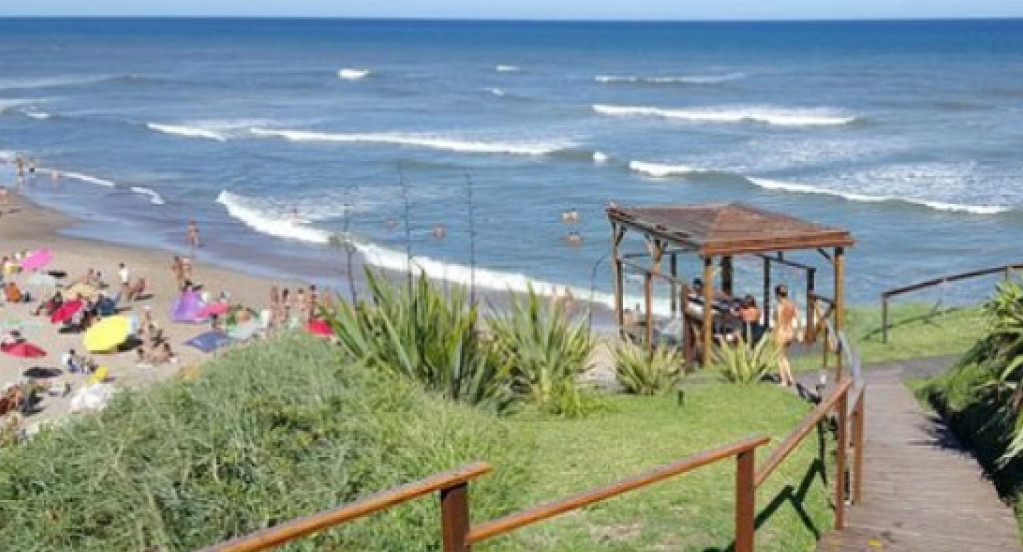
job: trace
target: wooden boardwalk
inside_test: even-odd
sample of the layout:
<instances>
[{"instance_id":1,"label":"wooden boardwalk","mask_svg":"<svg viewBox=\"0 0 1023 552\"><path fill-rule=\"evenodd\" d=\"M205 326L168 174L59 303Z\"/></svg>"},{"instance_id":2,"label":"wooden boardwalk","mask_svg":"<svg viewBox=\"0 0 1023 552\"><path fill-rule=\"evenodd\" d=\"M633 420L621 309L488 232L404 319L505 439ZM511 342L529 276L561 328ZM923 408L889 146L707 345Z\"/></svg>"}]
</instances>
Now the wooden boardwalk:
<instances>
[{"instance_id":1,"label":"wooden boardwalk","mask_svg":"<svg viewBox=\"0 0 1023 552\"><path fill-rule=\"evenodd\" d=\"M904 366L865 370L867 380L863 502L846 510L846 530L829 532L819 542L817 550L823 552L962 552L977 551L1003 552L1023 550L1012 510L1000 500L993 485L985 479L980 466L972 456L961 448L942 422L923 412L901 380Z\"/></svg>"}]
</instances>

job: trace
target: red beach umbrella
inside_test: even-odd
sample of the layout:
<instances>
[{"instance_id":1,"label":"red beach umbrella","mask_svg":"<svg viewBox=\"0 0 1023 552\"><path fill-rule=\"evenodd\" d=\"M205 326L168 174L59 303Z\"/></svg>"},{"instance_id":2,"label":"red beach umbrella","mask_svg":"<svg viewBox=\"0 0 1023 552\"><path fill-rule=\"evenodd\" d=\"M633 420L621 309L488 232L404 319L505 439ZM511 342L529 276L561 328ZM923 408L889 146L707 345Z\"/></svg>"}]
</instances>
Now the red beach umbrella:
<instances>
[{"instance_id":1,"label":"red beach umbrella","mask_svg":"<svg viewBox=\"0 0 1023 552\"><path fill-rule=\"evenodd\" d=\"M329 337L335 335L331 327L327 322L317 319L309 321L306 325L306 330L310 333L318 336Z\"/></svg>"},{"instance_id":2,"label":"red beach umbrella","mask_svg":"<svg viewBox=\"0 0 1023 552\"><path fill-rule=\"evenodd\" d=\"M51 315L51 323L63 323L71 319L77 312L83 308L84 304L81 300L73 300L64 303Z\"/></svg>"},{"instance_id":3,"label":"red beach umbrella","mask_svg":"<svg viewBox=\"0 0 1023 552\"><path fill-rule=\"evenodd\" d=\"M46 356L46 352L40 348L28 342L23 341L17 343L0 345L0 351L12 356L26 358L38 358Z\"/></svg>"}]
</instances>

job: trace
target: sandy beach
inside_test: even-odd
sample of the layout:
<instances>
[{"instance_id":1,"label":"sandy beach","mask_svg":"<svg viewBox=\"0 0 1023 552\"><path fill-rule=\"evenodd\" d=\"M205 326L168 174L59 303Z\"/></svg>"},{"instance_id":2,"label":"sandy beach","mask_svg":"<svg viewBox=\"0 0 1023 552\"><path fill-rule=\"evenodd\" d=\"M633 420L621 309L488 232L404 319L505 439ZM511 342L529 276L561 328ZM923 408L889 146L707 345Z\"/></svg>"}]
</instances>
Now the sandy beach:
<instances>
[{"instance_id":1,"label":"sandy beach","mask_svg":"<svg viewBox=\"0 0 1023 552\"><path fill-rule=\"evenodd\" d=\"M74 222L62 214L38 206L23 197L13 196L0 215L0 245L4 256L19 251L47 248L53 252L54 260L46 269L67 272L64 282L84 274L90 267L103 272L105 282L116 288L119 263L125 263L133 278L144 277L147 282L147 291L142 300L119 304L123 314L133 313L141 315L146 306L150 308L155 322L162 330L178 358L177 362L151 367L140 365L135 351L91 355L96 363L107 368L110 382L119 388L136 387L167 379L186 367L195 366L211 356L184 344L186 340L208 329L207 325L172 323L168 309L178 293L171 268L172 254L165 251L151 251L62 236L59 231ZM71 348L83 354L82 333L58 333L58 325L50 323L47 317L32 314L39 302L34 296L31 302L14 304L4 302L0 308L0 327L3 331L18 330L24 338L48 352L44 358L19 358L4 354L0 359L0 386L24 381L26 371L36 367L60 370L55 378L40 381L48 385L69 383L73 391L87 383L89 376L69 373L59 368L62 354ZM223 291L229 293L232 303L245 305L259 310L269 305L269 289L273 284L293 288L297 287L295 282L276 282L213 266L204 260L200 248L193 263L194 281L214 296ZM24 419L27 428L68 414L71 396L43 395L37 411ZM30 274L20 273L11 279L32 294L33 288L25 284Z\"/></svg>"}]
</instances>

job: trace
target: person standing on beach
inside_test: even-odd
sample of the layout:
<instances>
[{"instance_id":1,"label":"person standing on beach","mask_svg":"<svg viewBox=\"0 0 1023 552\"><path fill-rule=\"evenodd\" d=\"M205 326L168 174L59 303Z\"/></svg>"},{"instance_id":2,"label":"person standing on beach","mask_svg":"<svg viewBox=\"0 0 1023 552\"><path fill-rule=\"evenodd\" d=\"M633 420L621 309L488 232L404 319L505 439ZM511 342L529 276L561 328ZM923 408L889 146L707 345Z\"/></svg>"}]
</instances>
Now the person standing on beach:
<instances>
[{"instance_id":1,"label":"person standing on beach","mask_svg":"<svg viewBox=\"0 0 1023 552\"><path fill-rule=\"evenodd\" d=\"M780 385L787 387L793 386L794 382L788 357L788 351L790 346L795 339L795 326L797 321L798 313L794 303L788 297L788 291L786 286L780 284L774 289L777 300L777 307L775 311L774 340L778 349L778 358Z\"/></svg>"},{"instance_id":2,"label":"person standing on beach","mask_svg":"<svg viewBox=\"0 0 1023 552\"><path fill-rule=\"evenodd\" d=\"M171 269L174 276L178 292L184 291L185 278L183 261L180 256L173 256Z\"/></svg>"},{"instance_id":3,"label":"person standing on beach","mask_svg":"<svg viewBox=\"0 0 1023 552\"><path fill-rule=\"evenodd\" d=\"M191 220L188 224L187 229L187 241L194 254L194 249L201 247L199 231L197 224L195 220Z\"/></svg>"},{"instance_id":4,"label":"person standing on beach","mask_svg":"<svg viewBox=\"0 0 1023 552\"><path fill-rule=\"evenodd\" d=\"M121 297L131 300L130 271L123 262L119 264L118 276L120 283L120 291Z\"/></svg>"}]
</instances>

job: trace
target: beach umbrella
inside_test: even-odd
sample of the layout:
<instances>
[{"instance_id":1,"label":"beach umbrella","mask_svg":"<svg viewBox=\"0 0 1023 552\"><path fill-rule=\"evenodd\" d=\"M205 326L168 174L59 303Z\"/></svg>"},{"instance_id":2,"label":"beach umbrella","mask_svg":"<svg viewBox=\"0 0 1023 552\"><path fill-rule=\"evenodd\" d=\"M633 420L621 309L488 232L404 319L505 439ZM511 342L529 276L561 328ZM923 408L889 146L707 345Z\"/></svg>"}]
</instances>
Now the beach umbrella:
<instances>
[{"instance_id":1,"label":"beach umbrella","mask_svg":"<svg viewBox=\"0 0 1023 552\"><path fill-rule=\"evenodd\" d=\"M230 310L230 306L227 302L218 302L208 304L197 312L196 318L201 320L209 318L212 316L220 316L226 313Z\"/></svg>"},{"instance_id":2,"label":"beach umbrella","mask_svg":"<svg viewBox=\"0 0 1023 552\"><path fill-rule=\"evenodd\" d=\"M55 277L43 272L35 272L27 279L26 284L29 286L35 287L42 290L55 290L58 284Z\"/></svg>"},{"instance_id":3,"label":"beach umbrella","mask_svg":"<svg viewBox=\"0 0 1023 552\"><path fill-rule=\"evenodd\" d=\"M306 330L310 333L318 336L329 337L334 335L333 328L324 320L315 319L309 321L306 325Z\"/></svg>"},{"instance_id":4,"label":"beach umbrella","mask_svg":"<svg viewBox=\"0 0 1023 552\"><path fill-rule=\"evenodd\" d=\"M42 349L26 341L21 341L21 342L10 344L0 345L0 351L12 356L26 358L37 358L46 356L46 352Z\"/></svg>"},{"instance_id":5,"label":"beach umbrella","mask_svg":"<svg viewBox=\"0 0 1023 552\"><path fill-rule=\"evenodd\" d=\"M79 300L72 300L64 303L52 314L50 319L52 323L63 323L68 321L84 307L84 302Z\"/></svg>"},{"instance_id":6,"label":"beach umbrella","mask_svg":"<svg viewBox=\"0 0 1023 552\"><path fill-rule=\"evenodd\" d=\"M109 351L122 344L128 337L131 327L131 320L125 316L112 316L101 320L87 331L83 338L83 344L88 351L93 353Z\"/></svg>"},{"instance_id":7,"label":"beach umbrella","mask_svg":"<svg viewBox=\"0 0 1023 552\"><path fill-rule=\"evenodd\" d=\"M185 344L207 353L214 351L229 344L233 340L225 333L218 330L211 330L198 335L185 342Z\"/></svg>"},{"instance_id":8,"label":"beach umbrella","mask_svg":"<svg viewBox=\"0 0 1023 552\"><path fill-rule=\"evenodd\" d=\"M65 297L73 298L80 297L94 302L98 296L98 290L94 287L88 284L78 283L68 288L64 293Z\"/></svg>"},{"instance_id":9,"label":"beach umbrella","mask_svg":"<svg viewBox=\"0 0 1023 552\"><path fill-rule=\"evenodd\" d=\"M50 263L53 259L53 255L50 249L40 249L28 255L21 263L22 269L27 271L36 270L44 267Z\"/></svg>"},{"instance_id":10,"label":"beach umbrella","mask_svg":"<svg viewBox=\"0 0 1023 552\"><path fill-rule=\"evenodd\" d=\"M200 320L197 316L204 306L198 293L193 291L183 292L172 304L171 307L170 317L174 322L185 323L195 323Z\"/></svg>"}]
</instances>

